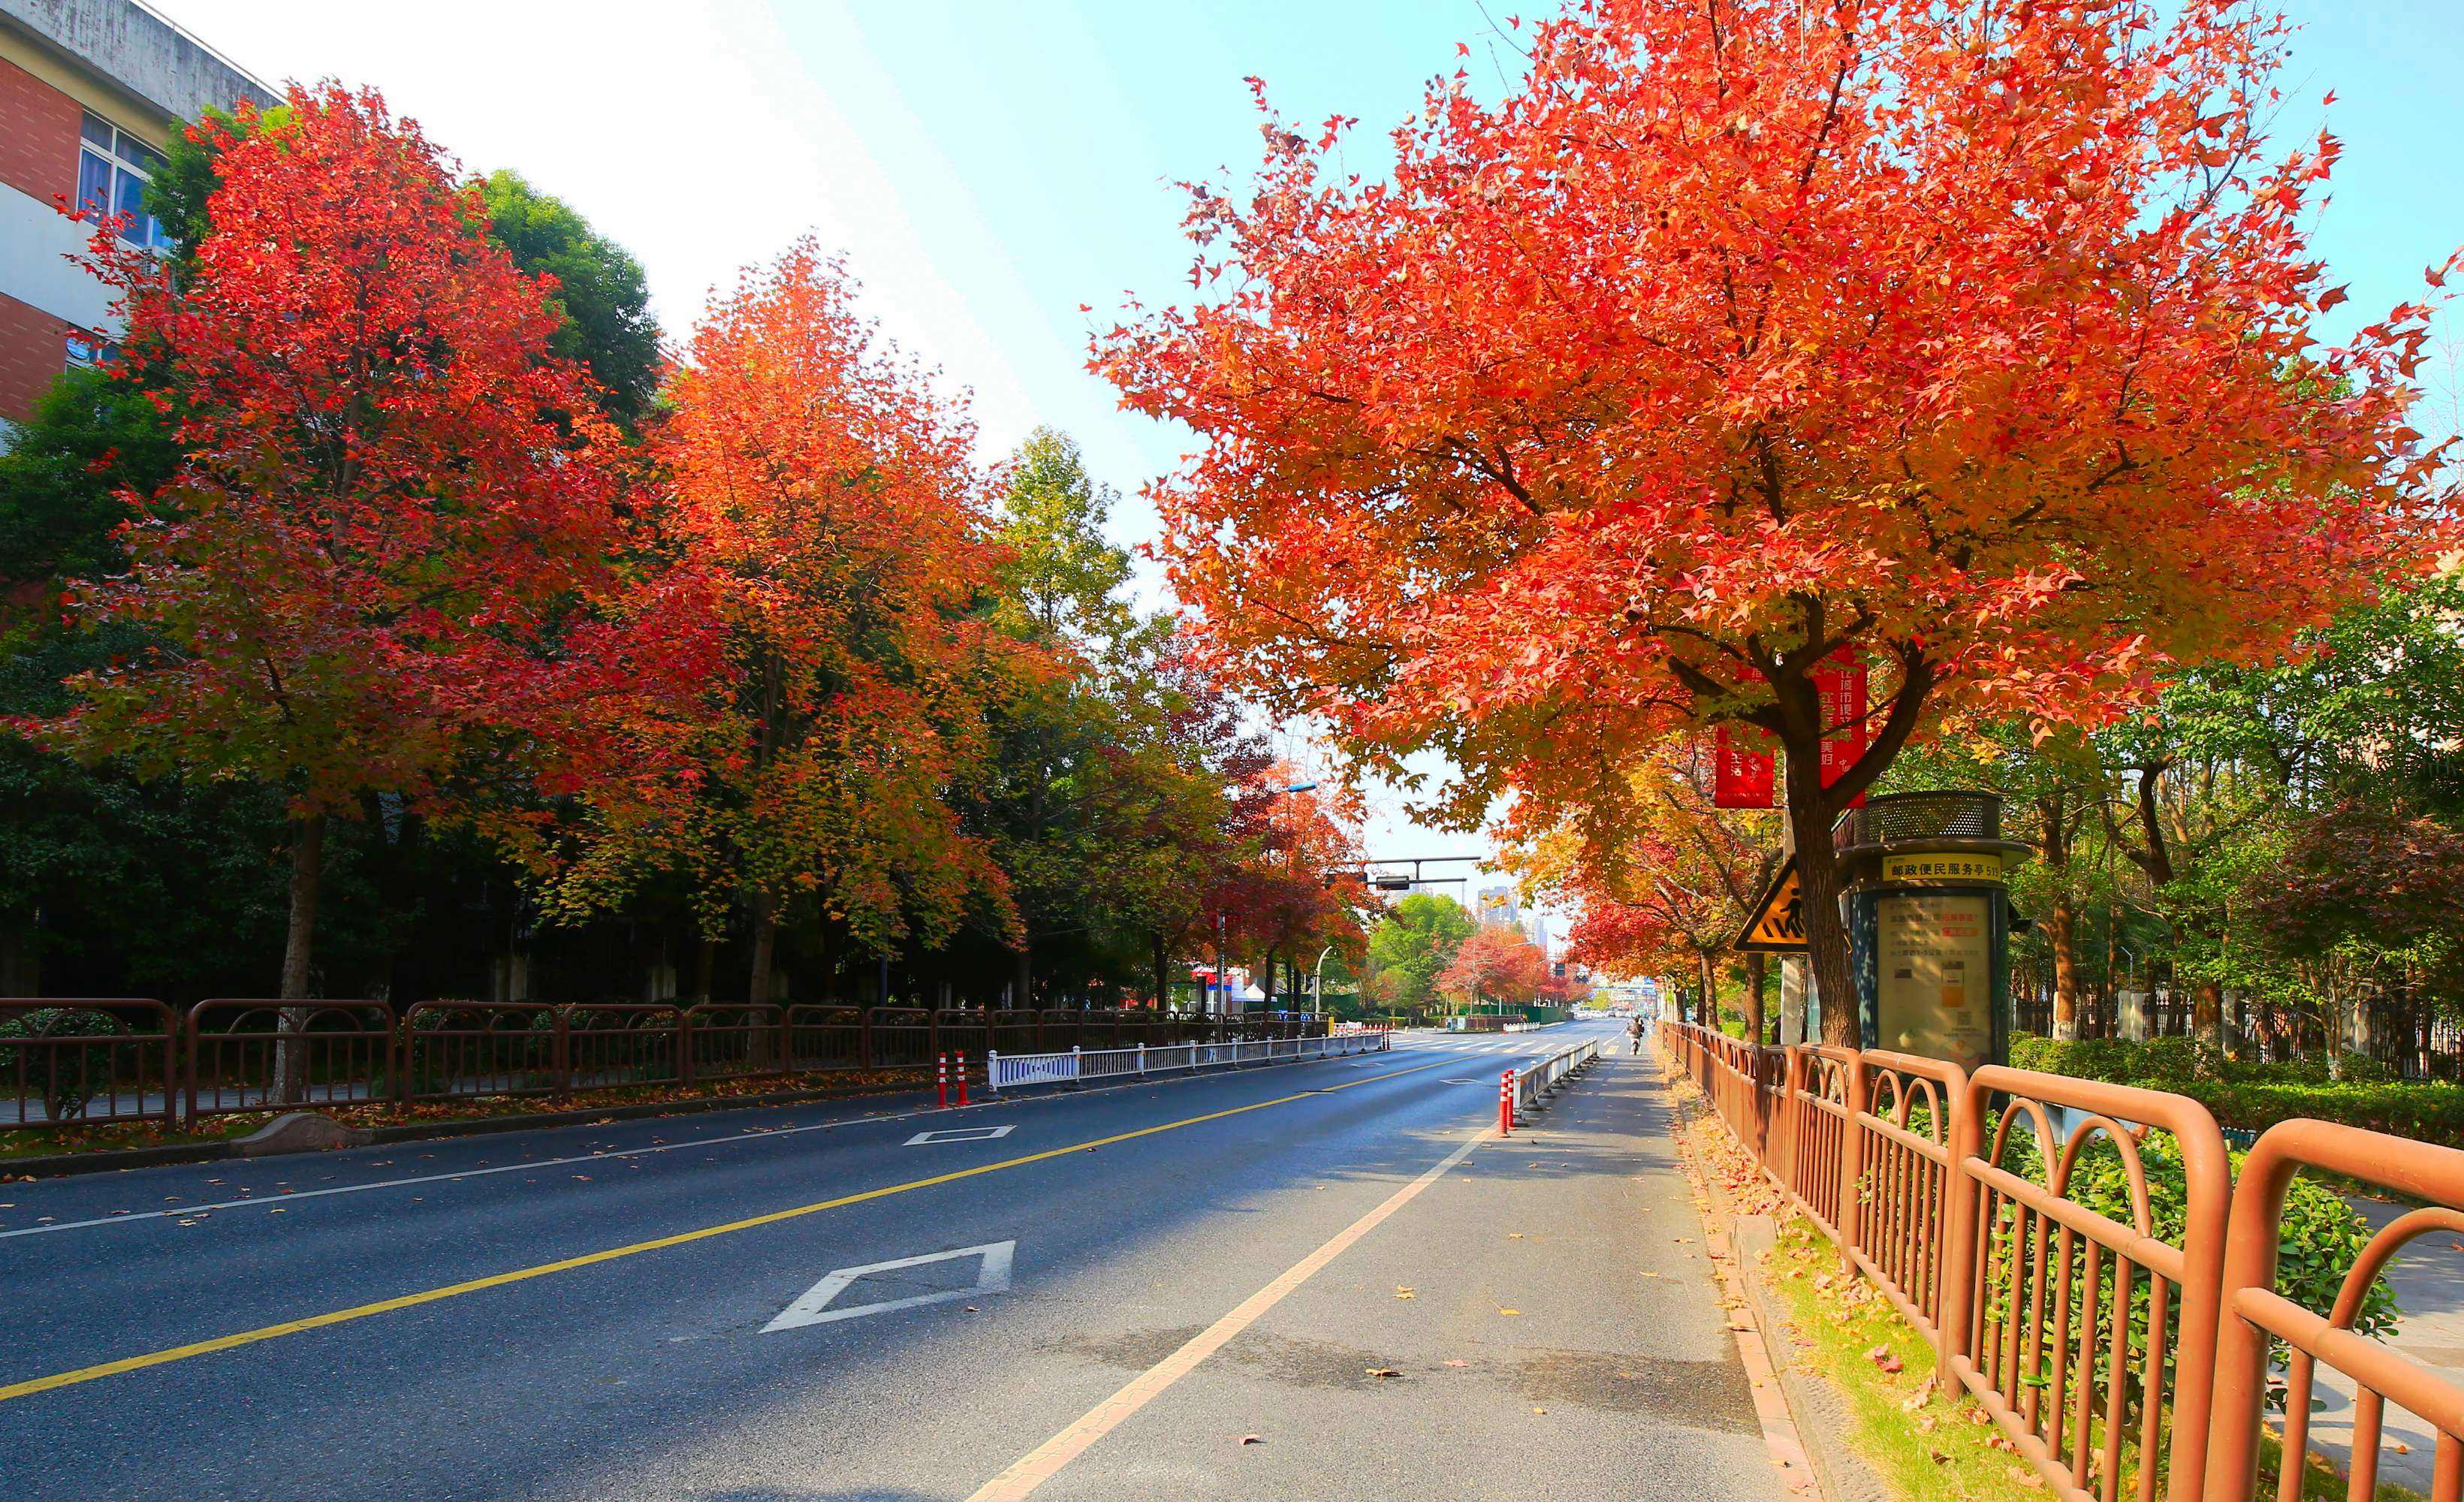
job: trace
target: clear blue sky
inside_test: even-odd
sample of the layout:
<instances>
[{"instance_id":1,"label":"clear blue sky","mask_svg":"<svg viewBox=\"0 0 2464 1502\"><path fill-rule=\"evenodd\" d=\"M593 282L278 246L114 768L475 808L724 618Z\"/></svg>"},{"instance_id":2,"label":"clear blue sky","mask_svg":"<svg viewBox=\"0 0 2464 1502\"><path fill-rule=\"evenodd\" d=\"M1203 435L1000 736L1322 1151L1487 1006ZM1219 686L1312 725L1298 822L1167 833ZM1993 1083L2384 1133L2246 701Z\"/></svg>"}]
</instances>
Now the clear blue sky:
<instances>
[{"instance_id":1,"label":"clear blue sky","mask_svg":"<svg viewBox=\"0 0 2464 1502\"><path fill-rule=\"evenodd\" d=\"M808 228L848 253L887 330L976 391L988 454L1004 451L1038 421L1075 432L1101 475L1127 493L1176 462L1182 436L1114 412L1110 391L1083 371L1087 329L1133 292L1155 303L1181 294L1189 256L1172 180L1249 169L1259 146L1244 76L1265 77L1284 113L1312 122L1337 111L1362 120L1355 167L1374 173L1383 128L1416 106L1427 77L1455 68L1460 40L1493 84L1492 20L1538 3L1420 0L605 0L599 4L449 0L414 6L320 0L156 0L161 9L265 77L337 76L378 85L473 167L517 166L582 210L644 258L671 330L688 325L707 287ZM2322 94L2337 92L2331 123L2347 147L2319 243L2353 294L2328 331L2337 335L2419 290L2421 270L2464 243L2464 34L2455 0L2303 0L2280 131L2287 144L2316 132ZM1380 850L1460 850L1477 841L1412 831L1391 806L1375 833ZM2452 426L2455 396L2453 360L2437 371L2438 427ZM1151 537L1152 516L1133 502L1119 516L1123 541Z\"/></svg>"}]
</instances>

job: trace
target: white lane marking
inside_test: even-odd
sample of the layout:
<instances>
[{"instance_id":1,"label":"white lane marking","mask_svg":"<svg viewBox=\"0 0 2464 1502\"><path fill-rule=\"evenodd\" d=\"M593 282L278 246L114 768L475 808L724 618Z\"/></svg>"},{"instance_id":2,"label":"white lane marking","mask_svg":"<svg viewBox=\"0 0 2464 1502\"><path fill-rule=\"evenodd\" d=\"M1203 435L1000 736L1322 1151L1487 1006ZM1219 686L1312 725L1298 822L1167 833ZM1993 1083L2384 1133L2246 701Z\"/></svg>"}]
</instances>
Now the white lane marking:
<instances>
[{"instance_id":1,"label":"white lane marking","mask_svg":"<svg viewBox=\"0 0 2464 1502\"><path fill-rule=\"evenodd\" d=\"M764 1326L764 1334L1009 1291L1016 1241L1012 1240L832 1270ZM977 1256L982 1258L976 1282L972 1286L834 1309L828 1305L861 1276Z\"/></svg>"},{"instance_id":2,"label":"white lane marking","mask_svg":"<svg viewBox=\"0 0 2464 1502\"><path fill-rule=\"evenodd\" d=\"M1486 1083L1484 1079L1476 1077L1459 1077L1457 1078L1442 1078L1438 1082L1458 1085Z\"/></svg>"},{"instance_id":3,"label":"white lane marking","mask_svg":"<svg viewBox=\"0 0 2464 1502\"><path fill-rule=\"evenodd\" d=\"M914 1111L846 1117L802 1125L759 1129L719 1137L541 1160L527 1160L508 1164L310 1190L270 1192L263 1197L202 1203L165 1210L117 1213L81 1220L0 1230L0 1240L154 1220L187 1218L218 1211L459 1181L489 1176L727 1145L866 1124L894 1122L946 1115L942 1108L925 1107ZM1089 1095L1179 1082L1158 1079L1083 1089L1075 1093L1029 1098L1051 1100L1086 1099ZM1229 1076L1203 1073L1179 1078L1221 1078ZM404 1147L422 1145L415 1141L399 1144ZM974 1109L986 1109L993 1103L987 1102Z\"/></svg>"},{"instance_id":4,"label":"white lane marking","mask_svg":"<svg viewBox=\"0 0 2464 1502\"><path fill-rule=\"evenodd\" d=\"M967 1502L1021 1502L1086 1450L1269 1312L1272 1308L1484 1144L1496 1139L1495 1128L1483 1128L1453 1152L1203 1331L974 1492Z\"/></svg>"},{"instance_id":5,"label":"white lane marking","mask_svg":"<svg viewBox=\"0 0 2464 1502\"><path fill-rule=\"evenodd\" d=\"M1015 1123L1001 1125L924 1131L912 1137L903 1144L909 1146L992 1140L1005 1137L1015 1130Z\"/></svg>"}]
</instances>

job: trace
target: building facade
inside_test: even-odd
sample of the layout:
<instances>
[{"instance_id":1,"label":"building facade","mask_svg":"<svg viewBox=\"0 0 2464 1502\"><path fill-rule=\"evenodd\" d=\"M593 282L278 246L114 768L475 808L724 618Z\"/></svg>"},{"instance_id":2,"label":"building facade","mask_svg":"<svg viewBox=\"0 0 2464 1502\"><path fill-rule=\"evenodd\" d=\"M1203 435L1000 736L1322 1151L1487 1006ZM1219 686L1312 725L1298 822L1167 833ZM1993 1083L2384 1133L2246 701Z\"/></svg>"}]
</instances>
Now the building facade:
<instances>
[{"instance_id":1,"label":"building facade","mask_svg":"<svg viewBox=\"0 0 2464 1502\"><path fill-rule=\"evenodd\" d=\"M143 192L170 139L209 106L229 109L243 99L271 103L277 94L137 0L0 0L0 425L22 421L66 365L93 358L88 333L110 325L109 295L71 258L83 249L91 229L61 212L64 202L101 215L128 213L124 238L151 247L161 232L143 212Z\"/></svg>"},{"instance_id":2,"label":"building facade","mask_svg":"<svg viewBox=\"0 0 2464 1502\"><path fill-rule=\"evenodd\" d=\"M1474 916L1480 923L1508 927L1519 927L1520 910L1516 887L1508 886L1496 886L1481 889L1476 895Z\"/></svg>"}]
</instances>

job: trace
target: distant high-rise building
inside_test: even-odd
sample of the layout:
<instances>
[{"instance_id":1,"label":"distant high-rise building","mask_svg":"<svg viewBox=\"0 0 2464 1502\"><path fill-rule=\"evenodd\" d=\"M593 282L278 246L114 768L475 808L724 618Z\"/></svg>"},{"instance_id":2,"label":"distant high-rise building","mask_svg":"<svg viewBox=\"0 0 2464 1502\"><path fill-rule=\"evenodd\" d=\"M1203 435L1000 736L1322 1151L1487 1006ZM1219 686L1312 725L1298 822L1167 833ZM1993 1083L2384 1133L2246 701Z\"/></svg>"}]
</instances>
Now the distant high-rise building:
<instances>
[{"instance_id":1,"label":"distant high-rise building","mask_svg":"<svg viewBox=\"0 0 2464 1502\"><path fill-rule=\"evenodd\" d=\"M1550 926L1546 914L1534 909L1528 916L1523 929L1533 945L1545 955L1550 951Z\"/></svg>"},{"instance_id":2,"label":"distant high-rise building","mask_svg":"<svg viewBox=\"0 0 2464 1502\"><path fill-rule=\"evenodd\" d=\"M1520 912L1515 890L1511 885L1481 889L1477 894L1474 911L1476 918L1482 923L1517 927Z\"/></svg>"}]
</instances>

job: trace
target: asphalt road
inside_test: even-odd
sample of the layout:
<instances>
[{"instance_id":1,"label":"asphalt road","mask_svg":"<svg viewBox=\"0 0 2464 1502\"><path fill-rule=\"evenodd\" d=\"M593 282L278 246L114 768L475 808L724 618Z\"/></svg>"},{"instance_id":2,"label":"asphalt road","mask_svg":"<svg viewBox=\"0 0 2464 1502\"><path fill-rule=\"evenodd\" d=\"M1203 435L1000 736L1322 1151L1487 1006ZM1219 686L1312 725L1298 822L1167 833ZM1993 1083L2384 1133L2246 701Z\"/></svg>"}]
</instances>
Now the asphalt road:
<instances>
[{"instance_id":1,"label":"asphalt road","mask_svg":"<svg viewBox=\"0 0 2464 1502\"><path fill-rule=\"evenodd\" d=\"M1498 1071L1581 1035L1564 1028L1512 1038L1410 1038L1389 1053L916 1115L872 1103L724 1114L0 1186L0 1499L693 1499L714 1502L994 1498L1776 1498L1779 1494L1663 1127L1669 1104L1639 1060L1598 1068L1508 1141L1494 1138ZM911 1143L921 1131L999 1128L999 1138Z\"/></svg>"}]
</instances>

